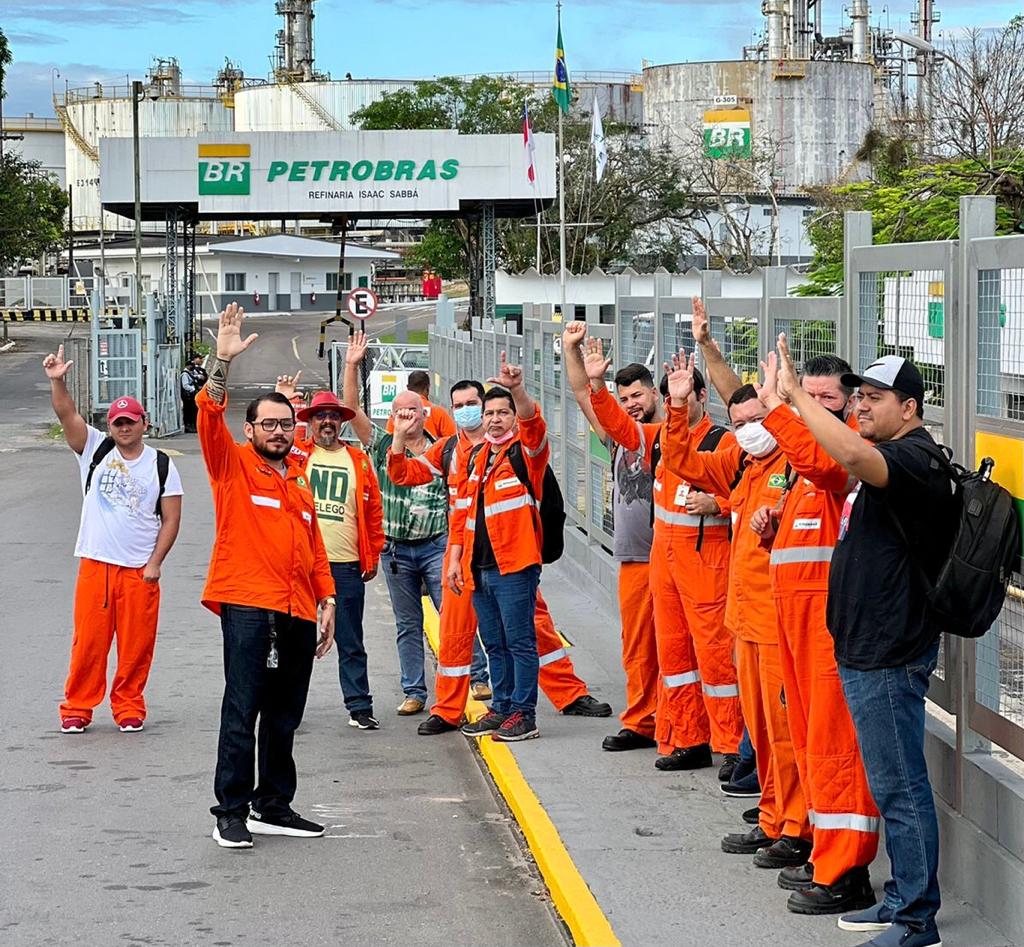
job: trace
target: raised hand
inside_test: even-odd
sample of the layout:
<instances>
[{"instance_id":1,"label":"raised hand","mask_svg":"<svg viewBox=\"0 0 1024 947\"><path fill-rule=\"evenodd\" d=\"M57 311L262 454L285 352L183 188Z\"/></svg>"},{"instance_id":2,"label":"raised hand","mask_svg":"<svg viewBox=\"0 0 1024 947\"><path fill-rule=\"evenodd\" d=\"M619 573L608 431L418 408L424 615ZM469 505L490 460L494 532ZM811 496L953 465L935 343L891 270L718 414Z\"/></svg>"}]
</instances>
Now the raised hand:
<instances>
[{"instance_id":1,"label":"raised hand","mask_svg":"<svg viewBox=\"0 0 1024 947\"><path fill-rule=\"evenodd\" d=\"M275 392L282 394L291 399L295 397L298 392L298 386L302 371L300 368L294 375L283 374L278 376L275 387Z\"/></svg>"},{"instance_id":2,"label":"raised hand","mask_svg":"<svg viewBox=\"0 0 1024 947\"><path fill-rule=\"evenodd\" d=\"M394 411L394 433L403 437L407 437L411 435L417 423L422 417L422 413L413 408L402 408Z\"/></svg>"},{"instance_id":3,"label":"raised hand","mask_svg":"<svg viewBox=\"0 0 1024 947\"><path fill-rule=\"evenodd\" d=\"M784 402L778 391L779 362L775 351L768 354L767 362L760 363L764 378L763 384L755 386L760 401L770 411Z\"/></svg>"},{"instance_id":4,"label":"raised hand","mask_svg":"<svg viewBox=\"0 0 1024 947\"><path fill-rule=\"evenodd\" d=\"M711 340L709 322L704 304L702 298L695 295L692 299L692 333L696 342L701 345L708 344Z\"/></svg>"},{"instance_id":5,"label":"raised hand","mask_svg":"<svg viewBox=\"0 0 1024 947\"><path fill-rule=\"evenodd\" d=\"M664 363L664 370L667 376L669 393L673 406L680 407L684 405L694 389L694 373L696 365L696 358L694 353L687 357L685 351L681 349L678 354L672 356L670 362Z\"/></svg>"},{"instance_id":6,"label":"raised hand","mask_svg":"<svg viewBox=\"0 0 1024 947\"><path fill-rule=\"evenodd\" d=\"M368 341L365 331L360 329L356 331L350 336L345 356L345 363L348 365L357 365L361 363L365 357L368 345Z\"/></svg>"},{"instance_id":7,"label":"raised hand","mask_svg":"<svg viewBox=\"0 0 1024 947\"><path fill-rule=\"evenodd\" d=\"M73 365L73 361L65 362L63 345L59 345L56 355L52 353L45 357L42 364L46 375L50 380L56 380L63 379Z\"/></svg>"},{"instance_id":8,"label":"raised hand","mask_svg":"<svg viewBox=\"0 0 1024 947\"><path fill-rule=\"evenodd\" d=\"M583 341L587 333L587 324L583 321L576 320L568 323L565 327L562 335L563 349L567 351L579 346Z\"/></svg>"},{"instance_id":9,"label":"raised hand","mask_svg":"<svg viewBox=\"0 0 1024 947\"><path fill-rule=\"evenodd\" d=\"M584 368L588 377L591 381L604 383L605 376L611 364L611 358L604 358L603 347L603 339L592 337L586 341L584 348Z\"/></svg>"},{"instance_id":10,"label":"raised hand","mask_svg":"<svg viewBox=\"0 0 1024 947\"><path fill-rule=\"evenodd\" d=\"M793 392L799 388L799 378L789 350L786 333L779 333L777 345L778 357L778 369L776 386L779 397L785 400L791 400Z\"/></svg>"},{"instance_id":11,"label":"raised hand","mask_svg":"<svg viewBox=\"0 0 1024 947\"><path fill-rule=\"evenodd\" d=\"M217 357L224 361L229 361L249 348L258 337L258 334L254 333L243 339L241 331L244 317L244 308L235 303L230 303L220 315L217 339Z\"/></svg>"},{"instance_id":12,"label":"raised hand","mask_svg":"<svg viewBox=\"0 0 1024 947\"><path fill-rule=\"evenodd\" d=\"M522 386L524 381L521 369L517 366L509 365L507 362L506 352L502 350L500 358L500 368L497 376L487 379L488 384L494 384L505 388L511 392L513 390Z\"/></svg>"}]
</instances>

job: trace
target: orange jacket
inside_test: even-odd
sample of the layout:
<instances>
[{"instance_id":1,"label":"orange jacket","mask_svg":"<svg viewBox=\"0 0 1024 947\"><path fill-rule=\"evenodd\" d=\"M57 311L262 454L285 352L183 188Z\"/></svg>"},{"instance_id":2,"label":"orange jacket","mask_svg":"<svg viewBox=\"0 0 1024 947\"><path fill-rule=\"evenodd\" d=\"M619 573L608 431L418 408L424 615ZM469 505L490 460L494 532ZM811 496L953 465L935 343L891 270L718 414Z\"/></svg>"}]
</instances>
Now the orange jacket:
<instances>
[{"instance_id":1,"label":"orange jacket","mask_svg":"<svg viewBox=\"0 0 1024 947\"><path fill-rule=\"evenodd\" d=\"M303 467L289 456L284 477L268 464L250 445L236 445L224 420L227 399L218 406L203 388L197 395L199 440L213 493L216 522L216 532L202 604L219 614L221 604L233 604L267 609L315 622L318 601L334 593L334 584Z\"/></svg>"},{"instance_id":2,"label":"orange jacket","mask_svg":"<svg viewBox=\"0 0 1024 947\"><path fill-rule=\"evenodd\" d=\"M801 418L786 405L772 409L764 421L764 427L774 435L798 478L787 495L771 549L770 560L773 586L778 591L804 591L827 592L831 557L837 539L842 508L851 485L849 472L822 449ZM855 416L851 414L848 424L856 430Z\"/></svg>"},{"instance_id":3,"label":"orange jacket","mask_svg":"<svg viewBox=\"0 0 1024 947\"><path fill-rule=\"evenodd\" d=\"M732 536L729 589L725 617L725 625L743 640L764 644L778 644L777 620L769 573L769 551L761 545L760 536L749 529L750 518L756 510L765 505L774 507L782 496L786 481L787 458L779 448L764 458L752 458L736 444L715 452L697 452L691 438L686 408L670 408L665 435L662 440L662 463L676 474L707 492L728 494L731 506ZM736 486L732 485L742 465L742 474Z\"/></svg>"},{"instance_id":4,"label":"orange jacket","mask_svg":"<svg viewBox=\"0 0 1024 947\"><path fill-rule=\"evenodd\" d=\"M663 535L667 538L683 538L695 542L701 534L705 540L719 539L728 542L729 514L728 491L714 495L721 511L715 516L700 516L686 512L684 498L689 485L662 462L656 468L653 489L655 536ZM614 442L627 450L643 452L646 463L651 464L653 446L660 433L662 443L665 437L662 423L643 423L635 421L619 404L608 389L591 392L591 404L603 429ZM705 415L690 432L691 442L695 451L713 425L709 416ZM720 441L717 449L721 450L735 444L735 436L728 431Z\"/></svg>"},{"instance_id":5,"label":"orange jacket","mask_svg":"<svg viewBox=\"0 0 1024 947\"><path fill-rule=\"evenodd\" d=\"M382 523L383 515L380 487L368 455L354 444L343 444L343 449L347 450L356 472L356 496L362 500L357 505L357 526L360 569L365 573L376 569L385 540ZM303 467L308 476L314 445L312 441L297 438L290 453Z\"/></svg>"},{"instance_id":6,"label":"orange jacket","mask_svg":"<svg viewBox=\"0 0 1024 947\"><path fill-rule=\"evenodd\" d=\"M443 478L444 449L450 439L446 437L434 441L423 454L413 457L388 451L387 472L394 484L411 487L428 484L435 478ZM449 517L454 512L460 486L465 476L468 457L474 446L464 432L459 431L447 475L449 499Z\"/></svg>"},{"instance_id":7,"label":"orange jacket","mask_svg":"<svg viewBox=\"0 0 1024 947\"><path fill-rule=\"evenodd\" d=\"M436 440L446 438L457 433L457 428L452 418L444 408L433 403L421 395L421 399L427 411L427 415L424 422L424 430ZM393 418L389 416L386 427L387 433L394 433L394 428Z\"/></svg>"},{"instance_id":8,"label":"orange jacket","mask_svg":"<svg viewBox=\"0 0 1024 947\"><path fill-rule=\"evenodd\" d=\"M489 471L483 476L490 446L486 441L469 467L468 477L460 486L450 528L450 543L462 546L463 574L467 587L472 587L472 559L478 504L483 497L485 522L500 574L516 572L541 563L541 527L538 509L527 487L519 479L507 455L512 445L519 443L537 503L541 501L544 476L550 454L546 425L538 406L530 419L518 419L518 435L507 444L500 447Z\"/></svg>"}]
</instances>

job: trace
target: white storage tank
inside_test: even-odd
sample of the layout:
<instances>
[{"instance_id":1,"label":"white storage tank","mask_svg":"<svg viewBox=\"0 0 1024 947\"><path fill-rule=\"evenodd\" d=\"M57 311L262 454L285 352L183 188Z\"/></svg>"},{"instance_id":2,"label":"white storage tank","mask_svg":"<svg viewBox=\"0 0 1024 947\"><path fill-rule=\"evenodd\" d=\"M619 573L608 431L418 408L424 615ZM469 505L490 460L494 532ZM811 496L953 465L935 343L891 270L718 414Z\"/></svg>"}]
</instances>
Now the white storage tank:
<instances>
[{"instance_id":1,"label":"white storage tank","mask_svg":"<svg viewBox=\"0 0 1024 947\"><path fill-rule=\"evenodd\" d=\"M133 137L131 84L107 85L97 83L90 87L69 90L55 97L55 110L65 129L65 147L67 184L73 187L73 215L75 231L96 231L100 224L100 205L98 152L100 139L104 137ZM144 85L139 107L140 137L188 137L204 132L231 131L234 124L232 111L215 87L182 84L175 60L161 60L155 63ZM131 231L133 222L107 212L104 216L104 230Z\"/></svg>"},{"instance_id":2,"label":"white storage tank","mask_svg":"<svg viewBox=\"0 0 1024 947\"><path fill-rule=\"evenodd\" d=\"M695 134L699 136L704 113L715 108L715 97L736 97L740 106L749 109L752 139L757 142L768 136L778 146L777 175L781 193L796 193L809 186L831 183L842 177L857 179L848 168L874 122L874 67L870 64L845 61L738 61L687 63L651 66L644 69L643 113L645 125L655 138L682 152Z\"/></svg>"}]
</instances>

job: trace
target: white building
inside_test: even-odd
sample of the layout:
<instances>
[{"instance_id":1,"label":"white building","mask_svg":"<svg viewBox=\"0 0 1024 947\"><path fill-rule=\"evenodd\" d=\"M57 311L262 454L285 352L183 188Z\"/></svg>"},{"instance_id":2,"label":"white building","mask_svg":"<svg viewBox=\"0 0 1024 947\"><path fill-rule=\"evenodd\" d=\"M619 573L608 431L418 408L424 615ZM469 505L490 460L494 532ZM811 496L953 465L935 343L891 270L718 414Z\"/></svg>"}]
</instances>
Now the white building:
<instances>
[{"instance_id":1,"label":"white building","mask_svg":"<svg viewBox=\"0 0 1024 947\"><path fill-rule=\"evenodd\" d=\"M197 237L196 249L195 288L198 312L211 313L219 311L230 302L240 303L248 312L299 311L325 311L333 309L338 285L339 243L278 233L267 237L240 238L223 236ZM105 272L109 279L135 274L134 240L122 239L107 244L101 253L99 246L76 247L76 266L82 276ZM376 263L401 259L397 253L347 243L345 250L343 291L362 286L373 287ZM144 289L166 292L166 252L163 238L143 236L142 273ZM184 271L184 258L180 255L177 263L179 280Z\"/></svg>"},{"instance_id":2,"label":"white building","mask_svg":"<svg viewBox=\"0 0 1024 947\"><path fill-rule=\"evenodd\" d=\"M22 117L4 116L3 131L6 139L4 147L28 160L38 160L43 171L54 177L61 187L67 187L65 167L65 140L64 129L56 118L38 118L30 114Z\"/></svg>"}]
</instances>

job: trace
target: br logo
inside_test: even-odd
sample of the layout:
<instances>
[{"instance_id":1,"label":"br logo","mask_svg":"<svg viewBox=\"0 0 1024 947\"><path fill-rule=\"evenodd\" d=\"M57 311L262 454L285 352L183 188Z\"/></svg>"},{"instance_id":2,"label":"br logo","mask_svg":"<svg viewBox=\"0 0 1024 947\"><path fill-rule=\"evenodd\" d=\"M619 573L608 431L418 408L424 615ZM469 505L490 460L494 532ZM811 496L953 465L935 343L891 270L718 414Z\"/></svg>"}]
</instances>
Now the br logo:
<instances>
[{"instance_id":1,"label":"br logo","mask_svg":"<svg viewBox=\"0 0 1024 947\"><path fill-rule=\"evenodd\" d=\"M200 196L209 195L250 195L250 159L251 147L247 144L208 145L200 144L198 148L198 192Z\"/></svg>"}]
</instances>

